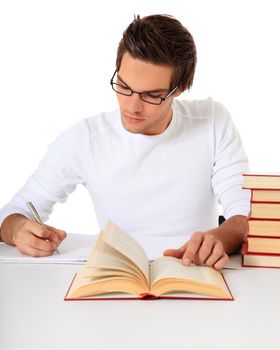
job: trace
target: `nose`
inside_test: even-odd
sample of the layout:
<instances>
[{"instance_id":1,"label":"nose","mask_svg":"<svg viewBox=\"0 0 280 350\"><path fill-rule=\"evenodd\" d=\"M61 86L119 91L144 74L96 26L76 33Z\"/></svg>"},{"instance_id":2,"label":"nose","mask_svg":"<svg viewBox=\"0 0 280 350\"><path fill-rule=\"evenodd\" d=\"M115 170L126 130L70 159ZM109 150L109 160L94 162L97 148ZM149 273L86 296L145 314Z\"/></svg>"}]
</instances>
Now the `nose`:
<instances>
[{"instance_id":1,"label":"nose","mask_svg":"<svg viewBox=\"0 0 280 350\"><path fill-rule=\"evenodd\" d=\"M134 92L133 91L132 95L127 98L127 107L129 111L133 114L137 112L138 112L142 111L143 107L143 103L144 103L141 99L139 94Z\"/></svg>"}]
</instances>

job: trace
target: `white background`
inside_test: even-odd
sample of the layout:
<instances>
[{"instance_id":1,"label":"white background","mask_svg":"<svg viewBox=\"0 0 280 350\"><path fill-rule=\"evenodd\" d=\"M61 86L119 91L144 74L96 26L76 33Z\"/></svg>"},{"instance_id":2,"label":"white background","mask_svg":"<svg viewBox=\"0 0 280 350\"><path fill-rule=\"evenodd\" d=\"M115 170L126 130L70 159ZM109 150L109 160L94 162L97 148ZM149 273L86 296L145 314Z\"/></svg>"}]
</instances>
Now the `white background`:
<instances>
[{"instance_id":1,"label":"white background","mask_svg":"<svg viewBox=\"0 0 280 350\"><path fill-rule=\"evenodd\" d=\"M116 50L123 31L133 19L134 14L145 15L159 13L171 14L182 22L192 33L196 42L198 54L198 62L195 80L191 92L187 92L180 98L204 98L210 96L223 103L229 110L240 133L249 158L252 171L280 172L280 159L278 155L280 147L279 131L280 109L279 104L280 58L279 41L280 27L278 1L268 0L264 1L238 0L231 1L205 0L116 1L10 0L0 0L0 202L1 208L23 184L37 166L48 146L61 131L80 119L117 107L117 102L109 82L115 67ZM99 233L92 204L85 188L77 188L64 205L57 204L49 223L72 232Z\"/></svg>"}]
</instances>

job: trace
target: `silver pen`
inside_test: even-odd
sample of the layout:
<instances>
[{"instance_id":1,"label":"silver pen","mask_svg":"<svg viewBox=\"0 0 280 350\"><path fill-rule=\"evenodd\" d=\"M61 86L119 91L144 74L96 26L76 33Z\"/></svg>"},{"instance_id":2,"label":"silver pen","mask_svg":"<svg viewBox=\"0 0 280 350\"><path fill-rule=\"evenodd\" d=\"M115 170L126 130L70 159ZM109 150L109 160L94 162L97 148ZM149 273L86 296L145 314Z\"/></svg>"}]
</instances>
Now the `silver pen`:
<instances>
[{"instance_id":1,"label":"silver pen","mask_svg":"<svg viewBox=\"0 0 280 350\"><path fill-rule=\"evenodd\" d=\"M38 213L36 209L32 203L33 202L26 202L26 204L34 220L38 223L43 225L43 222ZM59 253L58 249L56 249L56 253L58 254Z\"/></svg>"}]
</instances>

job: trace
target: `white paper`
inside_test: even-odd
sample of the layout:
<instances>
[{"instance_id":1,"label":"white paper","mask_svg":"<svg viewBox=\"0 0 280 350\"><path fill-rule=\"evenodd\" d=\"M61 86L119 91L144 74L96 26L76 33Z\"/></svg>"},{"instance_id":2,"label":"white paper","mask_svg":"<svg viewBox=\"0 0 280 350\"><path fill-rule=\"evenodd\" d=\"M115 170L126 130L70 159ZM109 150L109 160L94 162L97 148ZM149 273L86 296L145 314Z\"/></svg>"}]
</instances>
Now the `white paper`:
<instances>
[{"instance_id":1,"label":"white paper","mask_svg":"<svg viewBox=\"0 0 280 350\"><path fill-rule=\"evenodd\" d=\"M45 257L32 257L21 254L16 247L12 246L2 243L0 245L0 262L25 263L38 263L42 264L46 263L63 264L84 264L88 258L90 250L95 243L97 237L96 235L78 234L73 234L69 233L66 238L61 244L58 248L59 254L55 253L51 256Z\"/></svg>"}]
</instances>

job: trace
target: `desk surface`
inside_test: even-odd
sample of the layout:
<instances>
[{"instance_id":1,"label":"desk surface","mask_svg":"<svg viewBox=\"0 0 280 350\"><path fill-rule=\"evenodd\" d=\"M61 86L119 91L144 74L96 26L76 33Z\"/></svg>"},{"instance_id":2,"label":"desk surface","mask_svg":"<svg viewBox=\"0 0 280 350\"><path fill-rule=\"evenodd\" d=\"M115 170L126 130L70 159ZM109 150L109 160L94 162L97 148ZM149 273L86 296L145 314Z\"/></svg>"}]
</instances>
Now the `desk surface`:
<instances>
[{"instance_id":1,"label":"desk surface","mask_svg":"<svg viewBox=\"0 0 280 350\"><path fill-rule=\"evenodd\" d=\"M238 349L280 349L280 269L242 268L238 270L225 270L224 274L234 296L234 301L163 300L147 301L87 301L65 302L63 298L73 276L82 266L76 265L53 265L0 263L0 349L95 349L99 350L116 349L192 349L219 349L223 350Z\"/></svg>"}]
</instances>

